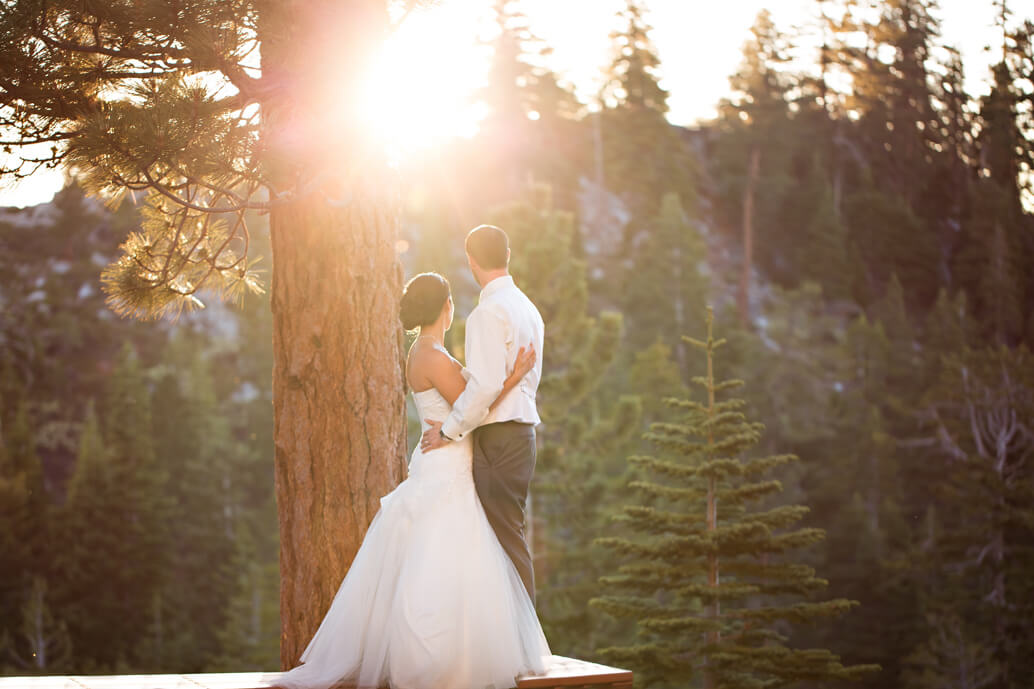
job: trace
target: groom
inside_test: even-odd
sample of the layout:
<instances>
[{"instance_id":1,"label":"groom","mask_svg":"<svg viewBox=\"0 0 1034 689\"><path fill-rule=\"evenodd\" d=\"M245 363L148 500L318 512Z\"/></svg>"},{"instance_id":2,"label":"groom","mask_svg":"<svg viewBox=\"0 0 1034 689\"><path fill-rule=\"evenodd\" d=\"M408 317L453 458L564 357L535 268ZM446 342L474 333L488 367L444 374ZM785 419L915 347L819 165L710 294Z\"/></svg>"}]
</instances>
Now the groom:
<instances>
[{"instance_id":1,"label":"groom","mask_svg":"<svg viewBox=\"0 0 1034 689\"><path fill-rule=\"evenodd\" d=\"M507 234L495 226L482 225L469 231L465 245L470 270L482 288L478 304L466 321L465 344L466 369L469 377L465 391L456 399L451 413L443 423L433 422L422 438L421 447L425 452L473 433L473 476L477 492L488 519L504 549L513 562L533 603L535 599L534 578L530 549L525 537L525 509L536 458L535 425L540 422L535 400L537 388L541 378L544 325L537 308L515 284L508 272L510 252ZM531 346L537 354L533 369L490 411L490 405L502 390L504 381L513 368L518 348Z\"/></svg>"}]
</instances>

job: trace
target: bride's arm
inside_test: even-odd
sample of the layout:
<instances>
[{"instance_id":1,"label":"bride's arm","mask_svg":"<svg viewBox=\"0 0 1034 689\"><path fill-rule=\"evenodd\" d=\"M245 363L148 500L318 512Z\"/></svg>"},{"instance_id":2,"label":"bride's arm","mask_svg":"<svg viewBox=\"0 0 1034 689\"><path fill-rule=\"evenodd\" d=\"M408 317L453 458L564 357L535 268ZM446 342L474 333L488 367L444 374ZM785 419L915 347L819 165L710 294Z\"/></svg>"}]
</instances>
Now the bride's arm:
<instances>
[{"instance_id":1,"label":"bride's arm","mask_svg":"<svg viewBox=\"0 0 1034 689\"><path fill-rule=\"evenodd\" d=\"M511 389L513 389L520 381L534 366L536 358L536 354L533 343L526 348L522 346L519 348L515 362L513 371L510 375L504 382L503 388L499 394L489 407L490 411L495 408Z\"/></svg>"},{"instance_id":2,"label":"bride's arm","mask_svg":"<svg viewBox=\"0 0 1034 689\"><path fill-rule=\"evenodd\" d=\"M467 386L460 364L443 352L434 352L425 363L426 376L422 376L452 405ZM494 407L534 366L536 354L532 345L527 348L520 347L513 372L507 378L500 393L492 403L490 409ZM428 421L430 428L421 435L420 449L425 452L438 448L448 442L439 432L444 421Z\"/></svg>"},{"instance_id":3,"label":"bride's arm","mask_svg":"<svg viewBox=\"0 0 1034 689\"><path fill-rule=\"evenodd\" d=\"M423 363L428 382L452 405L466 387L466 380L463 376L461 367L458 362L440 351L432 350ZM504 382L503 389L489 408L494 408L499 401L534 367L536 356L533 346L521 347L518 352L513 371Z\"/></svg>"}]
</instances>

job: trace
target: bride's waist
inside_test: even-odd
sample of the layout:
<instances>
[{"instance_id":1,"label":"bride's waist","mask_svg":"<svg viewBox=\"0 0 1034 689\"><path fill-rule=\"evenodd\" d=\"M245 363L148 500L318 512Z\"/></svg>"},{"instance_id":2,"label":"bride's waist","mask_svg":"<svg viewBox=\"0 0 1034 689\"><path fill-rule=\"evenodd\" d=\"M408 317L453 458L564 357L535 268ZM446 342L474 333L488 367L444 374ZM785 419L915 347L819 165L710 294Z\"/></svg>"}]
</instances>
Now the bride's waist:
<instances>
[{"instance_id":1,"label":"bride's waist","mask_svg":"<svg viewBox=\"0 0 1034 689\"><path fill-rule=\"evenodd\" d=\"M442 479L454 476L471 478L472 455L469 441L464 439L432 450L423 451L418 446L414 451L410 460L409 471L410 476L422 475L426 478L435 477Z\"/></svg>"},{"instance_id":2,"label":"bride's waist","mask_svg":"<svg viewBox=\"0 0 1034 689\"><path fill-rule=\"evenodd\" d=\"M421 433L423 433L432 428L432 427L429 423L425 421L421 421ZM458 441L452 441L446 444L449 445L453 445L458 444L463 441L468 440L471 436L470 432L466 436Z\"/></svg>"}]
</instances>

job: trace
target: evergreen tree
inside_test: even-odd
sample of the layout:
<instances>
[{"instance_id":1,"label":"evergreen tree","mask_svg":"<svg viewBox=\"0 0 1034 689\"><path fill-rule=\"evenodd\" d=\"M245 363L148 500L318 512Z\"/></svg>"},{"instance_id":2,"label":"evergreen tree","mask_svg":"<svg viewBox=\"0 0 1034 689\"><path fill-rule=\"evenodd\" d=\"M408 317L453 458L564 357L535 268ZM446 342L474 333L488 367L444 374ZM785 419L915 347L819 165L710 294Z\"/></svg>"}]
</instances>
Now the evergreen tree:
<instances>
[{"instance_id":1,"label":"evergreen tree","mask_svg":"<svg viewBox=\"0 0 1034 689\"><path fill-rule=\"evenodd\" d=\"M247 527L243 524L236 529L237 537L232 570L237 573L234 591L228 600L226 617L221 627L216 630L219 651L209 662L206 670L216 672L260 671L268 668L278 658L278 606L276 562L264 561L256 547Z\"/></svg>"},{"instance_id":2,"label":"evergreen tree","mask_svg":"<svg viewBox=\"0 0 1034 689\"><path fill-rule=\"evenodd\" d=\"M1019 686L1034 672L1031 621L1034 617L1034 590L1028 573L1034 564L1032 505L1034 501L1034 478L1027 460L1034 438L1028 423L1034 416L1034 362L1024 346L1012 350L1002 347L963 349L945 358L943 375L926 394L921 409L934 449L929 461L936 461L942 477L935 485L940 525L925 564L930 577L929 639L916 653L938 653L938 638L957 636L991 651L991 663L1001 671L995 686Z\"/></svg>"},{"instance_id":3,"label":"evergreen tree","mask_svg":"<svg viewBox=\"0 0 1034 689\"><path fill-rule=\"evenodd\" d=\"M675 359L682 371L686 371L686 359L683 343L674 333L700 329L701 319L697 317L692 306L707 301L710 287L707 271L707 249L700 232L695 198L687 199L685 206L680 202L678 194L671 192L663 197L659 213L631 252L631 264L621 291L623 311L628 315L630 349L643 350L658 336L675 352Z\"/></svg>"},{"instance_id":4,"label":"evergreen tree","mask_svg":"<svg viewBox=\"0 0 1034 689\"><path fill-rule=\"evenodd\" d=\"M603 110L596 125L602 128L602 155L607 187L621 196L628 203L635 218L646 219L656 214L663 195L668 192L682 193L692 183L695 169L691 154L666 118L668 111L667 92L659 86L659 59L650 35L651 28L647 22L645 4L640 0L627 0L617 15L622 27L611 34L613 58L605 71L605 82L601 95Z\"/></svg>"},{"instance_id":5,"label":"evergreen tree","mask_svg":"<svg viewBox=\"0 0 1034 689\"><path fill-rule=\"evenodd\" d=\"M635 352L633 361L627 368L627 380L622 388L640 396L641 400L643 421L648 424L656 421L660 421L666 410L663 400L670 397L685 397L688 390L683 381L684 377L672 355L672 350L660 336L649 347Z\"/></svg>"},{"instance_id":6,"label":"evergreen tree","mask_svg":"<svg viewBox=\"0 0 1034 689\"><path fill-rule=\"evenodd\" d=\"M69 481L66 500L58 515L57 531L60 544L55 564L68 575L63 577L54 595L59 608L65 612L69 631L80 668L98 670L112 667L116 658L125 650L117 646L128 643L123 633L118 632L122 624L112 609L121 594L111 588L114 569L129 566L112 558L120 553L119 519L110 509L114 499L114 474L93 403L87 407L79 442L79 450L74 472ZM138 604L142 604L135 591L124 594ZM111 637L106 636L113 631L116 635Z\"/></svg>"},{"instance_id":7,"label":"evergreen tree","mask_svg":"<svg viewBox=\"0 0 1034 689\"><path fill-rule=\"evenodd\" d=\"M488 173L505 182L500 190L504 199L517 197L527 184L529 176L551 185L565 197L574 191L575 178L570 159L577 154L577 129L572 125L581 108L571 89L545 64L551 49L531 31L526 17L514 0L495 0L494 9L497 33L490 43L492 56L486 85L478 92L488 110L479 131L478 140L482 145L481 162L489 164ZM487 185L483 179L479 186L483 188Z\"/></svg>"},{"instance_id":8,"label":"evergreen tree","mask_svg":"<svg viewBox=\"0 0 1034 689\"><path fill-rule=\"evenodd\" d=\"M934 138L940 143L940 150L933 155L934 173L922 203L931 224L938 229L939 243L943 246L952 246L954 233L971 211L973 176L971 172L977 158L975 139L976 120L971 96L965 91L965 70L960 52L952 47L946 47L947 58L941 66L943 73L934 92L938 104L939 126Z\"/></svg>"},{"instance_id":9,"label":"evergreen tree","mask_svg":"<svg viewBox=\"0 0 1034 689\"><path fill-rule=\"evenodd\" d=\"M935 141L936 126L934 85L929 72L934 45L940 29L936 16L937 0L889 0L880 5L876 21L859 20L852 28L861 30L867 39L863 48L847 52L847 67L851 75L853 97L848 105L860 115L860 132L865 142L865 155L876 177L898 192L911 207L922 194L923 173L928 172L929 148ZM889 52L892 57L889 62L883 58Z\"/></svg>"},{"instance_id":10,"label":"evergreen tree","mask_svg":"<svg viewBox=\"0 0 1034 689\"><path fill-rule=\"evenodd\" d=\"M163 553L168 563L161 573L161 584L150 632L145 639L148 648L140 653L157 669L201 671L218 645L215 634L222 624L233 580L230 566L233 553L229 516L230 459L236 449L230 438L229 418L218 407L210 371L197 349L181 335L171 341L165 360L170 367L155 390L153 430L157 466L176 480L168 482L168 551Z\"/></svg>"},{"instance_id":11,"label":"evergreen tree","mask_svg":"<svg viewBox=\"0 0 1034 689\"><path fill-rule=\"evenodd\" d=\"M853 246L849 243L848 230L843 221L832 186L820 178L825 173L818 161L812 161L807 183L799 187L799 194L790 193L787 206L791 208L809 208L812 204L799 197L810 193L812 202L817 201L809 216L800 218L805 229L804 241L795 264L802 269L802 278L820 283L827 298L841 300L850 299L853 289L857 260Z\"/></svg>"},{"instance_id":12,"label":"evergreen tree","mask_svg":"<svg viewBox=\"0 0 1034 689\"><path fill-rule=\"evenodd\" d=\"M0 641L0 651L6 651L7 658L0 657L0 661L11 660L19 673L40 674L52 674L60 672L68 667L71 654L70 638L65 623L55 619L46 600L47 584L41 577L34 577L20 613L20 627L13 640L7 631Z\"/></svg>"},{"instance_id":13,"label":"evergreen tree","mask_svg":"<svg viewBox=\"0 0 1034 689\"><path fill-rule=\"evenodd\" d=\"M844 218L862 265L862 279L854 281L854 300L864 307L869 307L880 298L893 274L897 277L913 302L924 307L932 304L936 297L938 282L937 276L939 251L935 236L926 230L923 221L911 208L904 197L894 191L882 192L869 184L848 194L844 202Z\"/></svg>"},{"instance_id":14,"label":"evergreen tree","mask_svg":"<svg viewBox=\"0 0 1034 689\"><path fill-rule=\"evenodd\" d=\"M826 586L811 567L793 562L787 555L794 550L815 544L824 536L819 528L792 528L808 511L804 506L778 505L752 509L751 504L780 492L781 482L762 476L797 459L791 454L746 459L740 456L759 441L762 425L745 419L743 399L717 399L717 394L742 385L740 380L715 380L714 353L725 341L712 337L713 313L708 309L706 341L687 339L705 352L706 374L692 380L706 391L706 401L671 400L678 419L653 425L649 438L662 452L660 456L636 456L630 460L652 477L632 484L645 503L625 507L621 519L630 536L603 538L601 543L627 559L617 574L603 580L612 593L592 602L613 616L636 622L640 635L638 643L601 650L605 658L631 665L645 684L669 686L750 687L806 680L856 679L875 668L871 666L844 667L833 653L823 649L796 650L789 647L781 625L837 616L856 604L844 599L813 601L810 596ZM790 604L783 602L787 596L805 596L807 601Z\"/></svg>"},{"instance_id":15,"label":"evergreen tree","mask_svg":"<svg viewBox=\"0 0 1034 689\"><path fill-rule=\"evenodd\" d=\"M142 364L127 343L113 373L104 396L102 425L89 410L80 442L80 452L61 517L61 568L68 573L60 598L60 609L68 611L69 632L78 655L99 667L111 669L121 662L133 667L146 666L136 647L153 627L162 575L169 563L167 481L164 469L156 464L151 423L151 398Z\"/></svg>"},{"instance_id":16,"label":"evergreen tree","mask_svg":"<svg viewBox=\"0 0 1034 689\"><path fill-rule=\"evenodd\" d=\"M1020 171L1024 147L1018 119L1019 96L1016 92L1008 64L1002 61L994 67L995 86L982 100L980 111L981 132L977 140L980 159L979 170L982 178L976 186L972 217L963 226L964 239L957 258L957 273L975 299L975 313L983 314L985 324L998 342L1013 346L1025 336L1025 314L1022 306L1028 293L1029 281L1021 279L1022 266L1031 253L1022 208Z\"/></svg>"},{"instance_id":17,"label":"evergreen tree","mask_svg":"<svg viewBox=\"0 0 1034 689\"><path fill-rule=\"evenodd\" d=\"M1023 107L1016 109L1018 127L1023 134L1020 147L1016 152L1020 162L1019 168L1025 173L1020 178L1021 191L1027 209L1034 198L1034 182L1031 178L1031 172L1034 168L1034 147L1029 144L1034 128L1034 113L1028 105L1034 100L1034 18L1029 18L1014 25L1011 31L1004 26L1006 39L1003 52L1013 80L1014 91Z\"/></svg>"},{"instance_id":18,"label":"evergreen tree","mask_svg":"<svg viewBox=\"0 0 1034 689\"><path fill-rule=\"evenodd\" d=\"M942 289L934 306L927 315L922 329L921 340L923 349L924 381L920 388L924 390L930 389L943 374L945 357L957 353L960 349L976 347L978 340L977 325L968 305L966 293L960 290L952 298L947 291Z\"/></svg>"},{"instance_id":19,"label":"evergreen tree","mask_svg":"<svg viewBox=\"0 0 1034 689\"><path fill-rule=\"evenodd\" d=\"M825 34L821 57L828 116L826 156L832 169L835 208L842 209L850 251L859 255L857 278L853 279L852 296L866 308L883 292L891 273L897 273L913 305L931 306L942 283L950 274L949 261L957 239L959 225L969 212L968 168L972 155L972 119L967 110L968 98L962 88L960 59L947 49L948 62L937 66L938 38L937 2L929 0L894 0L870 9L855 0L822 2Z\"/></svg>"},{"instance_id":20,"label":"evergreen tree","mask_svg":"<svg viewBox=\"0 0 1034 689\"><path fill-rule=\"evenodd\" d=\"M906 669L903 675L903 686L909 689L955 689L993 687L1002 681L1002 668L995 658L993 649L984 643L985 631L972 625L963 617L951 612L927 614L926 621L930 631L930 638L905 658Z\"/></svg>"},{"instance_id":21,"label":"evergreen tree","mask_svg":"<svg viewBox=\"0 0 1034 689\"><path fill-rule=\"evenodd\" d=\"M887 398L901 389L891 375L896 350L892 342L897 336L882 320L870 321L863 313L849 324L840 348L842 357L833 372L837 380L821 423L828 435L812 449L829 459L811 464L802 484L814 510L812 522L825 524L828 536L819 549L819 563L831 580L830 594L861 601L861 608L832 630L818 630L814 635L816 643L836 643L852 661L880 664L883 673L865 679L865 686L880 687L900 676L902 648L911 648L919 640L921 605L913 580L902 572L900 562L906 558L914 532L906 516L915 510L914 494L925 492L934 473L917 474L918 463L909 466L910 453L899 448L894 406Z\"/></svg>"},{"instance_id":22,"label":"evergreen tree","mask_svg":"<svg viewBox=\"0 0 1034 689\"><path fill-rule=\"evenodd\" d=\"M783 200L801 181L791 178L789 159L791 142L789 93L794 81L781 67L788 59L789 42L786 35L776 27L769 12L763 9L756 18L743 49L743 60L738 70L730 78L732 96L720 103L719 135L714 156L722 225L731 228L739 228L739 247L742 253L737 299L741 324L749 322L756 306L751 287L756 266L775 272L784 257L768 253L766 247L789 247L788 234L808 224L816 198L821 198L821 189L802 190L797 198ZM782 218L787 208L800 210L805 218ZM782 275L774 274L781 283Z\"/></svg>"},{"instance_id":23,"label":"evergreen tree","mask_svg":"<svg viewBox=\"0 0 1034 689\"><path fill-rule=\"evenodd\" d=\"M5 419L0 408L0 551L3 555L0 559L0 636L20 633L18 627L23 607L34 578L44 575L49 553L49 506L44 487L43 471L36 449L36 441L25 401L19 400L11 415Z\"/></svg>"}]
</instances>

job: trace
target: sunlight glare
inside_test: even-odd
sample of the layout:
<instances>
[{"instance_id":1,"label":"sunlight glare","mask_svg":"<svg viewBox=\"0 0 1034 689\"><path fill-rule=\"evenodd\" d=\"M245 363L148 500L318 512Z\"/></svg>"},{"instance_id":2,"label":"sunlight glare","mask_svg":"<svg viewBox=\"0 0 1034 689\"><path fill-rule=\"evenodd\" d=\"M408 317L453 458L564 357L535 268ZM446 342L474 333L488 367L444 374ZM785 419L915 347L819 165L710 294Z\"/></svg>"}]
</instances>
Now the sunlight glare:
<instances>
[{"instance_id":1,"label":"sunlight glare","mask_svg":"<svg viewBox=\"0 0 1034 689\"><path fill-rule=\"evenodd\" d=\"M388 40L366 78L362 106L363 117L372 135L384 140L393 158L401 157L432 146L446 138L461 136L468 137L476 133L481 111L472 102L471 86L484 80L490 53L484 46L477 45L478 28L476 19L464 3L452 2L412 13Z\"/></svg>"}]
</instances>

